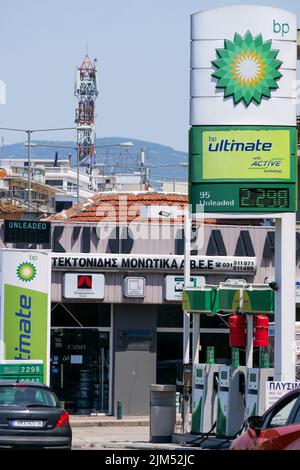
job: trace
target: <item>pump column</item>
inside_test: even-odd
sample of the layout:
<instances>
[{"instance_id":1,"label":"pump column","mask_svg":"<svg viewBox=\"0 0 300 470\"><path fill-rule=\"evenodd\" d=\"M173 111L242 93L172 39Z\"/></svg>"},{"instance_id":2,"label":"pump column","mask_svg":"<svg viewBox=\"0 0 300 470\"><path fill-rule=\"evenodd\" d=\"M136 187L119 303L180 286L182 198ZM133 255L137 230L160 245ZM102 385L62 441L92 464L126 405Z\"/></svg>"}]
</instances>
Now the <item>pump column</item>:
<instances>
[{"instance_id":1,"label":"pump column","mask_svg":"<svg viewBox=\"0 0 300 470\"><path fill-rule=\"evenodd\" d=\"M295 382L295 276L296 244L295 246L296 222L295 213L282 213L280 218L276 219L275 232L275 280L280 289L275 294L275 380Z\"/></svg>"},{"instance_id":2,"label":"pump column","mask_svg":"<svg viewBox=\"0 0 300 470\"><path fill-rule=\"evenodd\" d=\"M188 288L190 284L190 249L191 227L191 220L190 215L189 206L187 206L184 213L184 289ZM188 311L183 311L183 365L188 365L190 361L190 315ZM190 398L187 393L186 384L184 383L185 379L183 374L184 391L183 394L183 432L186 433L188 432L189 421L190 405Z\"/></svg>"}]
</instances>

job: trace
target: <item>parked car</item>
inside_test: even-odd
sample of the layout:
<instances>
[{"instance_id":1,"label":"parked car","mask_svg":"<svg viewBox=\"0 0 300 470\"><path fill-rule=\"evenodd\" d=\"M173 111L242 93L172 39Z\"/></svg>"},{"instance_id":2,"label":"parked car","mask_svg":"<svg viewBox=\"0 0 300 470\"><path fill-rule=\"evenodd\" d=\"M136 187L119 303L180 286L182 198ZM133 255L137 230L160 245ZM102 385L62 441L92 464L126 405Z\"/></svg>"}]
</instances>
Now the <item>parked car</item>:
<instances>
[{"instance_id":1,"label":"parked car","mask_svg":"<svg viewBox=\"0 0 300 470\"><path fill-rule=\"evenodd\" d=\"M300 387L285 395L269 408L262 417L258 416L251 416L248 420L248 426L245 432L232 442L230 450L300 450Z\"/></svg>"},{"instance_id":2,"label":"parked car","mask_svg":"<svg viewBox=\"0 0 300 470\"><path fill-rule=\"evenodd\" d=\"M48 386L38 383L27 381L16 381L0 380L0 449L6 448L47 449L71 449L72 439L72 434L67 411L63 409L55 394Z\"/></svg>"}]
</instances>

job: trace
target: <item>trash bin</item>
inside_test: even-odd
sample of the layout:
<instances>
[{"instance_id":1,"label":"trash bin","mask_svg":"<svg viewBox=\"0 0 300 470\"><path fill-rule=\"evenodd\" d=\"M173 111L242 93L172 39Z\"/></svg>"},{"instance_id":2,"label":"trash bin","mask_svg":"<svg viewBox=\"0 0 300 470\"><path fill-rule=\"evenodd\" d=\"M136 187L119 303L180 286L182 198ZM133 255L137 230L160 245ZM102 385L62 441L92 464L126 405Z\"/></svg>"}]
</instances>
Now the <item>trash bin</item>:
<instances>
[{"instance_id":1,"label":"trash bin","mask_svg":"<svg viewBox=\"0 0 300 470\"><path fill-rule=\"evenodd\" d=\"M153 385L150 386L150 442L159 443L168 442L172 442L172 435L174 432L176 421L176 385Z\"/></svg>"}]
</instances>

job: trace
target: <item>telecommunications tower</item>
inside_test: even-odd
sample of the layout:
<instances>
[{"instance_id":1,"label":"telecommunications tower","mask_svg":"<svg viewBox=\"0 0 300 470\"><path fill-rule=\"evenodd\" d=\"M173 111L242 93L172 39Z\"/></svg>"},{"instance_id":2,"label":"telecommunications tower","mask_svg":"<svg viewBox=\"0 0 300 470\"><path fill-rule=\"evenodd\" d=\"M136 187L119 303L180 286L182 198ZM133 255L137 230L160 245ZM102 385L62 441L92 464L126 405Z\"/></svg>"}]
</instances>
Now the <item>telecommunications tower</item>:
<instances>
[{"instance_id":1,"label":"telecommunications tower","mask_svg":"<svg viewBox=\"0 0 300 470\"><path fill-rule=\"evenodd\" d=\"M93 65L88 55L87 53L80 67L77 67L75 81L75 88L74 93L77 98L77 103L75 119L77 126L77 142L79 165L86 165L90 173L92 172L95 161L95 134L94 130L95 116L95 102L98 94L97 71L97 61L95 58Z\"/></svg>"}]
</instances>

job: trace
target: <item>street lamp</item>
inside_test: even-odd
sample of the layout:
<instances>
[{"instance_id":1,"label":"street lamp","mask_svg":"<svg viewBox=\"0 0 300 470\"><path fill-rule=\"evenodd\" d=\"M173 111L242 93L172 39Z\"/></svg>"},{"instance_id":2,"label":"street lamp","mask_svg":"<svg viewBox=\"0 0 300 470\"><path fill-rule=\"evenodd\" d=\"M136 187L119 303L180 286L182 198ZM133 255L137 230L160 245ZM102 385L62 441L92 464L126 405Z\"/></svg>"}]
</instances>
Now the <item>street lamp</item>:
<instances>
[{"instance_id":1,"label":"street lamp","mask_svg":"<svg viewBox=\"0 0 300 470\"><path fill-rule=\"evenodd\" d=\"M121 147L132 147L135 145L131 142L122 142L119 144L111 144L114 145L119 145Z\"/></svg>"},{"instance_id":2,"label":"street lamp","mask_svg":"<svg viewBox=\"0 0 300 470\"><path fill-rule=\"evenodd\" d=\"M24 129L14 128L0 127L0 130L12 131L19 132L23 132L27 133L27 142L28 150L27 154L28 162L28 206L29 212L31 212L32 204L31 183L31 134L35 132L61 131L64 130L73 130L78 128L72 127L59 128L39 129Z\"/></svg>"}]
</instances>

